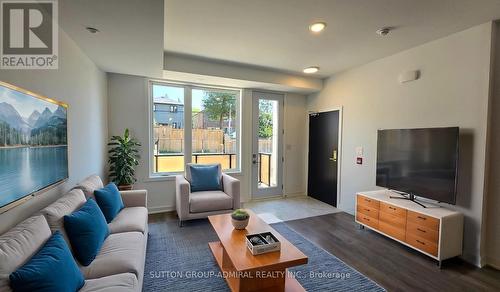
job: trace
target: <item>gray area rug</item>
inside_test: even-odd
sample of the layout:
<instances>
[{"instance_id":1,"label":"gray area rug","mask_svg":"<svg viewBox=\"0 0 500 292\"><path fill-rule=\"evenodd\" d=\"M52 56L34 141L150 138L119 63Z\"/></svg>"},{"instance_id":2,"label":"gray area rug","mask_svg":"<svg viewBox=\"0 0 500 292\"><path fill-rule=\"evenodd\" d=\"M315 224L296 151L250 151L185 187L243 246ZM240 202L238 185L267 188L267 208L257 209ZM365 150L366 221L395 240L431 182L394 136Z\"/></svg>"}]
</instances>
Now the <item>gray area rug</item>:
<instances>
[{"instance_id":1,"label":"gray area rug","mask_svg":"<svg viewBox=\"0 0 500 292\"><path fill-rule=\"evenodd\" d=\"M149 224L149 237L146 260L143 291L230 291L224 280L208 246L208 242L217 241L217 237L208 220L199 220L188 222L180 229L174 219L165 222ZM289 269L307 291L385 291L384 289L328 252L312 243L291 229L284 223L276 223L271 226L309 257L309 264Z\"/></svg>"}]
</instances>

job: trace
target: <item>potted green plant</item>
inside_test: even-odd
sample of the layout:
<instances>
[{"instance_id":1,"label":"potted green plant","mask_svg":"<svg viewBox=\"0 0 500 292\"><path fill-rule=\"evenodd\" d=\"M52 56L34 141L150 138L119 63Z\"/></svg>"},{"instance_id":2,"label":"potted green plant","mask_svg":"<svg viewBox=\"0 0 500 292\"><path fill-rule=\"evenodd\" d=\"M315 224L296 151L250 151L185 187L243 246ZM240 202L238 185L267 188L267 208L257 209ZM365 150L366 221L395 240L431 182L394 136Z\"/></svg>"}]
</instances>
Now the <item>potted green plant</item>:
<instances>
[{"instance_id":1,"label":"potted green plant","mask_svg":"<svg viewBox=\"0 0 500 292\"><path fill-rule=\"evenodd\" d=\"M134 168L139 164L139 151L140 143L129 135L129 129L125 129L124 136L112 136L111 141L107 144L110 148L108 152L109 156L110 173L109 174L111 180L117 185L120 190L131 190L133 185L136 181Z\"/></svg>"},{"instance_id":2,"label":"potted green plant","mask_svg":"<svg viewBox=\"0 0 500 292\"><path fill-rule=\"evenodd\" d=\"M232 223L235 229L240 230L245 229L247 226L249 221L249 217L250 217L249 213L243 209L238 209L234 211L231 213Z\"/></svg>"}]
</instances>

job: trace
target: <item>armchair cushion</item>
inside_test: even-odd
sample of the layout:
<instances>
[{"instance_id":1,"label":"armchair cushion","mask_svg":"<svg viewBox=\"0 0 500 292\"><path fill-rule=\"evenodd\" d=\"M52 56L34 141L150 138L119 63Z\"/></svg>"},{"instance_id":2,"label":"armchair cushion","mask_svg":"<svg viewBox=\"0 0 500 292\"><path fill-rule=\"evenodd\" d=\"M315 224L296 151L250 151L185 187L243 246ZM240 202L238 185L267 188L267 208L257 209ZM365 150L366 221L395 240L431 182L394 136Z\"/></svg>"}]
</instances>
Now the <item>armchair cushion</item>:
<instances>
[{"instance_id":1,"label":"armchair cushion","mask_svg":"<svg viewBox=\"0 0 500 292\"><path fill-rule=\"evenodd\" d=\"M214 211L223 210L229 210L233 208L233 198L225 193L221 191L201 191L199 192L191 193L189 197L189 207L191 213L197 213Z\"/></svg>"},{"instance_id":2,"label":"armchair cushion","mask_svg":"<svg viewBox=\"0 0 500 292\"><path fill-rule=\"evenodd\" d=\"M194 165L194 166L198 165L207 166L217 166L218 168L218 174L219 180L222 180L222 169L221 164L202 164L192 163L188 163L186 168L185 171L185 178L190 184L192 180L191 169L190 165L191 166Z\"/></svg>"},{"instance_id":3,"label":"armchair cushion","mask_svg":"<svg viewBox=\"0 0 500 292\"><path fill-rule=\"evenodd\" d=\"M191 192L206 191L212 191L221 189L221 181L219 175L219 165L189 165L191 176Z\"/></svg>"}]
</instances>

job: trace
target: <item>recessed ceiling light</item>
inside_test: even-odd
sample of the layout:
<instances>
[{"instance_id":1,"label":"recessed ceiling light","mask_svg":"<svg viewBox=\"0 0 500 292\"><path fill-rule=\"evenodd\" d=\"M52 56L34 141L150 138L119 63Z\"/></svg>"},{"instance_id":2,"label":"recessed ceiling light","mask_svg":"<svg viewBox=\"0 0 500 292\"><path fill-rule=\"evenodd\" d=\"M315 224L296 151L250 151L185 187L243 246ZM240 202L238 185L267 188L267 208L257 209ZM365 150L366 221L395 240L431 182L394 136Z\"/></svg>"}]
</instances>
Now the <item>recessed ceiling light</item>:
<instances>
[{"instance_id":1,"label":"recessed ceiling light","mask_svg":"<svg viewBox=\"0 0 500 292\"><path fill-rule=\"evenodd\" d=\"M312 23L309 27L309 30L314 33L318 33L322 31L326 28L326 23L324 22L314 22L316 23Z\"/></svg>"},{"instance_id":2,"label":"recessed ceiling light","mask_svg":"<svg viewBox=\"0 0 500 292\"><path fill-rule=\"evenodd\" d=\"M304 69L303 68L303 72L307 74L311 74L315 73L319 71L319 67L315 66L310 66L312 67L308 67Z\"/></svg>"},{"instance_id":3,"label":"recessed ceiling light","mask_svg":"<svg viewBox=\"0 0 500 292\"><path fill-rule=\"evenodd\" d=\"M86 27L85 29L89 32L93 34L100 32L97 28L91 27Z\"/></svg>"},{"instance_id":4,"label":"recessed ceiling light","mask_svg":"<svg viewBox=\"0 0 500 292\"><path fill-rule=\"evenodd\" d=\"M377 34L381 36L385 36L389 34L392 29L393 28L388 27L384 27L379 29L376 31Z\"/></svg>"}]
</instances>

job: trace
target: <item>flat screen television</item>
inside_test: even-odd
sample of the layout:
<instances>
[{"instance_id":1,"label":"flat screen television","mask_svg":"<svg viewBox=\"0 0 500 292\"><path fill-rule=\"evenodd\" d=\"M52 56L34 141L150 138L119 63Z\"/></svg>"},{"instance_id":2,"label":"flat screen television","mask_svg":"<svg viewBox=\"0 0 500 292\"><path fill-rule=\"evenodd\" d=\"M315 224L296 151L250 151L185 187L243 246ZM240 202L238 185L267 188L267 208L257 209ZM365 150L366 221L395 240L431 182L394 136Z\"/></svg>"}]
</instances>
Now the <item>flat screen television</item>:
<instances>
[{"instance_id":1,"label":"flat screen television","mask_svg":"<svg viewBox=\"0 0 500 292\"><path fill-rule=\"evenodd\" d=\"M65 104L4 82L0 81L0 213L5 211L27 200L35 193L45 189L68 178L67 114L67 105Z\"/></svg>"},{"instance_id":2,"label":"flat screen television","mask_svg":"<svg viewBox=\"0 0 500 292\"><path fill-rule=\"evenodd\" d=\"M459 141L459 127L454 127L442 128L402 129L379 130L377 144L377 160L376 185L382 187L413 195L451 204L455 204L456 200L458 167Z\"/></svg>"}]
</instances>

